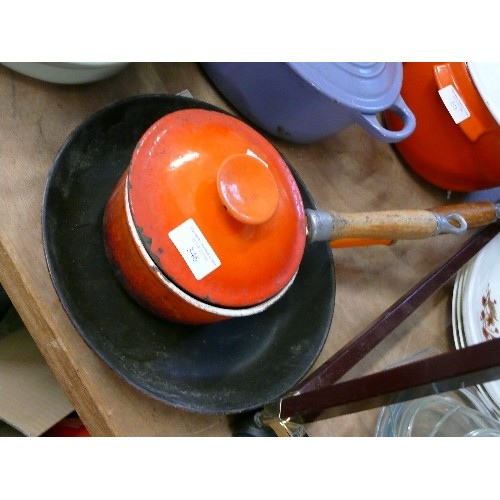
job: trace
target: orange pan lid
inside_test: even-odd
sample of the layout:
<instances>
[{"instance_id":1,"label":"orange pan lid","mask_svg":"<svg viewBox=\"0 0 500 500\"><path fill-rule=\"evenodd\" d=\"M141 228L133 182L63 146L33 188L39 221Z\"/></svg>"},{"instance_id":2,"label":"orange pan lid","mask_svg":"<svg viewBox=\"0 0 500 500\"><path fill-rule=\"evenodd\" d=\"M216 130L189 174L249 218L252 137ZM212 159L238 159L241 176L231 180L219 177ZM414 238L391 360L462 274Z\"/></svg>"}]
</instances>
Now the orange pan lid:
<instances>
[{"instance_id":1,"label":"orange pan lid","mask_svg":"<svg viewBox=\"0 0 500 500\"><path fill-rule=\"evenodd\" d=\"M220 112L197 109L185 109L168 114L152 125L141 138L135 150L129 167L127 187L132 218L145 249L165 276L189 294L207 303L230 308L244 308L264 302L283 290L294 279L303 255L306 239L306 218L299 189L286 163L275 147L256 131L238 119Z\"/></svg>"}]
</instances>

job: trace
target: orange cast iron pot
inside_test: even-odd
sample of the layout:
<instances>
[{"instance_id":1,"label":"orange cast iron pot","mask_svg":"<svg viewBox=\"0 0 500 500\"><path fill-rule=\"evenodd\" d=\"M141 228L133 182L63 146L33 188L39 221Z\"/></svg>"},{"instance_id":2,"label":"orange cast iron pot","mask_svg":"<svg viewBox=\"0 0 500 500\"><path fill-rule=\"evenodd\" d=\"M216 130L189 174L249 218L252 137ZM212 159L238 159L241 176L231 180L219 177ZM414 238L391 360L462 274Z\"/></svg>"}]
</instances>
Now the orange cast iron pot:
<instances>
[{"instance_id":1,"label":"orange cast iron pot","mask_svg":"<svg viewBox=\"0 0 500 500\"><path fill-rule=\"evenodd\" d=\"M187 109L168 114L152 125L142 137L134 151L130 164L119 180L106 204L104 219L104 238L107 255L122 285L136 301L158 316L173 321L191 324L202 324L259 313L280 299L292 284L299 268L307 242L347 240L352 244L364 238L408 239L423 238L442 232L464 232L468 223L461 215L445 210L444 218L438 211L414 210L345 214L305 210L298 186L284 158L264 137L240 120L224 113L199 109ZM480 208L481 216L488 222L496 218L496 211L489 205ZM463 212L471 222L471 213Z\"/></svg>"},{"instance_id":2,"label":"orange cast iron pot","mask_svg":"<svg viewBox=\"0 0 500 500\"><path fill-rule=\"evenodd\" d=\"M471 77L466 62L406 62L403 67L404 75L401 94L405 101L415 114L417 125L411 136L394 145L409 166L424 179L437 186L452 191L467 192L500 186L500 126L487 108ZM470 114L468 118L456 124L438 92L447 87L451 87ZM384 112L384 118L389 129L398 130L402 122L398 116L390 112Z\"/></svg>"}]
</instances>

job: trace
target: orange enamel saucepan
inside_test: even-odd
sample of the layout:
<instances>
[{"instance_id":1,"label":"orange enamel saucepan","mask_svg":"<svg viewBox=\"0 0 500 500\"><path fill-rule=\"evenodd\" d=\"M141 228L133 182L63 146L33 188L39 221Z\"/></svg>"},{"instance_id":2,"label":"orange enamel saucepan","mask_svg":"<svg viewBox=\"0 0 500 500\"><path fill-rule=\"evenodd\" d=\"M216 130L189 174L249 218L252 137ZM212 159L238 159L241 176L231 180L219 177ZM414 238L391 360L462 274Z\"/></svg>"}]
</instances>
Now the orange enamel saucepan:
<instances>
[{"instance_id":1,"label":"orange enamel saucepan","mask_svg":"<svg viewBox=\"0 0 500 500\"><path fill-rule=\"evenodd\" d=\"M144 133L133 153L130 164L115 187L106 205L104 219L104 234L107 255L123 286L136 301L158 316L176 322L191 324L202 324L259 313L278 301L293 283L307 245L317 241L330 241L332 245L367 243L367 239L381 240L420 239L447 232L461 233L467 229L492 222L497 219L497 206L489 202L440 207L434 210L409 210L345 214L305 209L297 184L285 160L268 140L241 120L221 112L199 109L186 109L170 113L157 121Z\"/></svg>"}]
</instances>

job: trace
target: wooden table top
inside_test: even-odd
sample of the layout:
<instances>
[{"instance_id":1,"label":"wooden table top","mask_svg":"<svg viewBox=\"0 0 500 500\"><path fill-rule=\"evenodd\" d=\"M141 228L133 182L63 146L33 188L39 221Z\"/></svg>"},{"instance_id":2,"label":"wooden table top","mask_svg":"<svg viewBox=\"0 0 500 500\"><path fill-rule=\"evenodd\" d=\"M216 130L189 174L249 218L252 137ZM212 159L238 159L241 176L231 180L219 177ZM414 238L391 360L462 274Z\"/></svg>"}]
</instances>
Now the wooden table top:
<instances>
[{"instance_id":1,"label":"wooden table top","mask_svg":"<svg viewBox=\"0 0 500 500\"><path fill-rule=\"evenodd\" d=\"M176 94L186 89L196 98L236 113L214 88L197 63L133 63L115 77L85 85L58 85L27 78L0 65L0 280L52 370L92 435L99 436L231 436L227 416L201 415L173 408L144 394L121 379L96 356L73 327L58 298L47 269L42 239L41 214L43 195L48 173L58 151L72 130L99 109L112 102L135 95L155 93ZM270 138L299 174L320 208L351 212L389 209L426 208L447 203L447 193L423 181L402 163L392 146L378 141L357 126L352 126L314 145L296 145ZM313 369L319 366L368 325L403 294L462 245L467 236L445 236L419 241L400 241L391 246L364 247L334 250L336 294L333 321L327 341ZM452 282L440 290L347 374L345 378L377 371L407 356L429 347L445 351L453 349L450 306ZM378 408L308 424L307 431L311 436L370 436L374 434Z\"/></svg>"}]
</instances>

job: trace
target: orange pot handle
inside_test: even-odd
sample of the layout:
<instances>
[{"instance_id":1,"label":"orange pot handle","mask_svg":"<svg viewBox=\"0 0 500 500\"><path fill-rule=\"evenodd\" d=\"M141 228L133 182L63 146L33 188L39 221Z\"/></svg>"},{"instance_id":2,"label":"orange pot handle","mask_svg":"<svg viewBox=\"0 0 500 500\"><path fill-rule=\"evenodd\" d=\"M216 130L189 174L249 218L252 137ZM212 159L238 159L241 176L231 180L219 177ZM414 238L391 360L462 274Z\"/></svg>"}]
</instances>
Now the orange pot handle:
<instances>
[{"instance_id":1,"label":"orange pot handle","mask_svg":"<svg viewBox=\"0 0 500 500\"><path fill-rule=\"evenodd\" d=\"M366 246L383 245L390 245L394 243L394 240L386 239L348 238L341 239L330 241L330 246L335 249L342 248L362 247Z\"/></svg>"},{"instance_id":2,"label":"orange pot handle","mask_svg":"<svg viewBox=\"0 0 500 500\"><path fill-rule=\"evenodd\" d=\"M466 68L465 63L446 63L434 65L434 75L439 91L440 96L454 121L471 141L475 141L482 135L498 125L495 121L484 104L482 99L470 77ZM467 91L466 95L462 88Z\"/></svg>"}]
</instances>

